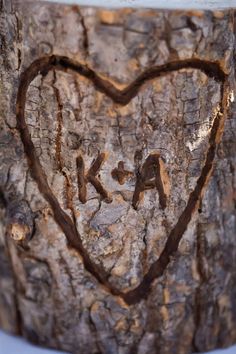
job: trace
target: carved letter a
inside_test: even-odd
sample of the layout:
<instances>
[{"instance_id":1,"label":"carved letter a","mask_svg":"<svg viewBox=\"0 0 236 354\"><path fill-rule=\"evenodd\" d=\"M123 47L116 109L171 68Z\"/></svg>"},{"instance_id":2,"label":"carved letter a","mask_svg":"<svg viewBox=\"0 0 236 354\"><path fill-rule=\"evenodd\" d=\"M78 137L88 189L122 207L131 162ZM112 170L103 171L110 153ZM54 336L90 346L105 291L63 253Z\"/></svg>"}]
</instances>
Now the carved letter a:
<instances>
[{"instance_id":1,"label":"carved letter a","mask_svg":"<svg viewBox=\"0 0 236 354\"><path fill-rule=\"evenodd\" d=\"M161 208L165 210L167 203L167 199L169 195L170 184L168 175L165 169L164 163L159 154L157 153L149 155L143 165L137 173L137 179L133 196L132 205L136 210L140 200L141 194L146 190L156 188L159 194L159 200Z\"/></svg>"}]
</instances>

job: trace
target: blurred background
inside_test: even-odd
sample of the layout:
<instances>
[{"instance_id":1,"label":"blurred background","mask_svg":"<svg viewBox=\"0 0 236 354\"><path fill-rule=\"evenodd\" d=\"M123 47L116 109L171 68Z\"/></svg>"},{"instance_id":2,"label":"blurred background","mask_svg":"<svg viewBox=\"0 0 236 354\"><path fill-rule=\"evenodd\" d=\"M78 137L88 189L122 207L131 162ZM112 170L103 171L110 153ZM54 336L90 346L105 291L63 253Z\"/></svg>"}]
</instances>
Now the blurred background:
<instances>
[{"instance_id":1,"label":"blurred background","mask_svg":"<svg viewBox=\"0 0 236 354\"><path fill-rule=\"evenodd\" d=\"M15 337L13 337L1 331L0 332L0 354L64 354L62 352L52 350L44 349L31 345L21 338ZM208 354L236 354L236 345L232 347L224 350L217 350L212 352L208 352ZM70 354L68 353L64 353L65 354Z\"/></svg>"}]
</instances>

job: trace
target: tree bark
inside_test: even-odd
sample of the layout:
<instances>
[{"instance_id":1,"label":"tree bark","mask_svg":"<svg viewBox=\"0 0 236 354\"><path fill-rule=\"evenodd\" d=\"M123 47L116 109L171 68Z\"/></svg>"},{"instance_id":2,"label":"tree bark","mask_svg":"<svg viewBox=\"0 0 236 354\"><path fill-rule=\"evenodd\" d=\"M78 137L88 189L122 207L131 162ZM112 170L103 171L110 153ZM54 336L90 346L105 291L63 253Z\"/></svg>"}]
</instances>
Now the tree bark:
<instances>
[{"instance_id":1,"label":"tree bark","mask_svg":"<svg viewBox=\"0 0 236 354\"><path fill-rule=\"evenodd\" d=\"M22 4L1 0L1 34L0 153L0 327L9 332L19 334L38 344L75 353L156 353L160 354L200 352L230 345L236 341L236 328L235 147L236 108L233 99L235 89L234 62L235 36L233 11L215 12L190 11L186 12L124 9L110 10L50 4Z\"/></svg>"}]
</instances>

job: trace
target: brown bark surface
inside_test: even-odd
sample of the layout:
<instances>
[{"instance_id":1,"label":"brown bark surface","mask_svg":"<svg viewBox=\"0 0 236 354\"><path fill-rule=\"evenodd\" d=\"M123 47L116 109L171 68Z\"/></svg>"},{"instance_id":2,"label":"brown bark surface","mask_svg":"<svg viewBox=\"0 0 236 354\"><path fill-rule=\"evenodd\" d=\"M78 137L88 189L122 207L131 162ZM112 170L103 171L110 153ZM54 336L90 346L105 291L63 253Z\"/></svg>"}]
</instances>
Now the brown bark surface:
<instances>
[{"instance_id":1,"label":"brown bark surface","mask_svg":"<svg viewBox=\"0 0 236 354\"><path fill-rule=\"evenodd\" d=\"M49 4L20 4L10 1L0 1L1 76L0 109L0 327L10 332L20 334L38 344L75 353L136 354L186 354L230 345L236 341L236 286L235 144L234 60L235 37L233 11L218 12L185 12L123 9L111 10Z\"/></svg>"}]
</instances>

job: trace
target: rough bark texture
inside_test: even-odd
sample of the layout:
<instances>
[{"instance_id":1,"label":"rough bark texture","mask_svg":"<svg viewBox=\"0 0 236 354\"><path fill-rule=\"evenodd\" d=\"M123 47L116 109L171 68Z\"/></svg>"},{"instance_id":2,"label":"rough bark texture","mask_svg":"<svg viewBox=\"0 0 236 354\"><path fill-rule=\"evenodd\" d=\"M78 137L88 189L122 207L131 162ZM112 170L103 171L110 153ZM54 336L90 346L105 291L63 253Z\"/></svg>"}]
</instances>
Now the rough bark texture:
<instances>
[{"instance_id":1,"label":"rough bark texture","mask_svg":"<svg viewBox=\"0 0 236 354\"><path fill-rule=\"evenodd\" d=\"M136 353L181 354L204 351L236 342L236 306L235 147L236 108L233 102L234 80L234 12L170 12L147 10L109 10L47 4L18 5L11 1L1 0L0 36L1 42L0 149L0 326L9 332L21 334L33 342L75 353L104 353L121 354Z\"/></svg>"}]
</instances>

